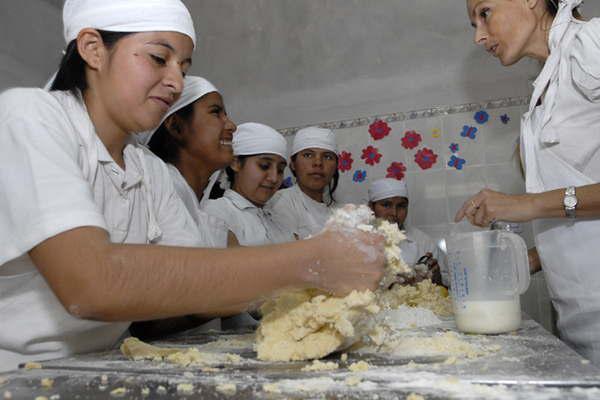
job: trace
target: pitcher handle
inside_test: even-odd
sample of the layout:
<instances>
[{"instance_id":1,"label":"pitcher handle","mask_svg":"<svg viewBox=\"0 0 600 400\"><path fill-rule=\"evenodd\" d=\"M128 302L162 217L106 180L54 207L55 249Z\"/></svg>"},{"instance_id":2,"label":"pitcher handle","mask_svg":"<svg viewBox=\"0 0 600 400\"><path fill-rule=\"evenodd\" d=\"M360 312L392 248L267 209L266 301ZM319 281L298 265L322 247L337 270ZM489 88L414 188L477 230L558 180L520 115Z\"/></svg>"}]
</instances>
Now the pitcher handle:
<instances>
[{"instance_id":1,"label":"pitcher handle","mask_svg":"<svg viewBox=\"0 0 600 400\"><path fill-rule=\"evenodd\" d=\"M530 285L530 272L527 246L525 242L519 235L509 232L499 231L500 238L499 236L500 241L505 241L510 242L511 253L516 270L515 270L518 282L517 283L517 294L524 294Z\"/></svg>"}]
</instances>

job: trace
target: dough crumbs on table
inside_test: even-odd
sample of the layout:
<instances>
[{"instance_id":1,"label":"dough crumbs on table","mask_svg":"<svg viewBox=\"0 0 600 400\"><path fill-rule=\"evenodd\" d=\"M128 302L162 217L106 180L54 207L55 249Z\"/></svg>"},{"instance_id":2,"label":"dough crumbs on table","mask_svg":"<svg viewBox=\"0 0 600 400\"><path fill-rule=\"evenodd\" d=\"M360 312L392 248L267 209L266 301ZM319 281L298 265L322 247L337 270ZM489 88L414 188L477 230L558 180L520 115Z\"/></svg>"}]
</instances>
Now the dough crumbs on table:
<instances>
[{"instance_id":1,"label":"dough crumbs on table","mask_svg":"<svg viewBox=\"0 0 600 400\"><path fill-rule=\"evenodd\" d=\"M204 367L200 369L202 373L203 372L218 372L219 370L218 368L210 367Z\"/></svg>"},{"instance_id":2,"label":"dough crumbs on table","mask_svg":"<svg viewBox=\"0 0 600 400\"><path fill-rule=\"evenodd\" d=\"M339 368L339 364L335 362L322 362L319 360L315 360L310 364L309 364L302 368L302 371L321 371L334 370Z\"/></svg>"},{"instance_id":3,"label":"dough crumbs on table","mask_svg":"<svg viewBox=\"0 0 600 400\"><path fill-rule=\"evenodd\" d=\"M110 396L115 397L122 397L126 395L128 391L127 390L126 388L122 387L114 389L110 392Z\"/></svg>"},{"instance_id":4,"label":"dough crumbs on table","mask_svg":"<svg viewBox=\"0 0 600 400\"><path fill-rule=\"evenodd\" d=\"M61 398L59 394L55 394L49 397L51 398L48 399L53 400L60 400L60 398Z\"/></svg>"},{"instance_id":5,"label":"dough crumbs on table","mask_svg":"<svg viewBox=\"0 0 600 400\"><path fill-rule=\"evenodd\" d=\"M150 395L150 389L147 387L142 387L141 391L141 395L144 397L146 397Z\"/></svg>"},{"instance_id":6,"label":"dough crumbs on table","mask_svg":"<svg viewBox=\"0 0 600 400\"><path fill-rule=\"evenodd\" d=\"M42 368L42 365L40 363L34 362L27 362L26 364L25 362L24 368L25 370L40 369Z\"/></svg>"},{"instance_id":7,"label":"dough crumbs on table","mask_svg":"<svg viewBox=\"0 0 600 400\"><path fill-rule=\"evenodd\" d=\"M103 385L107 385L108 383L108 376L106 375L102 375L100 379L100 383Z\"/></svg>"},{"instance_id":8,"label":"dough crumbs on table","mask_svg":"<svg viewBox=\"0 0 600 400\"><path fill-rule=\"evenodd\" d=\"M41 387L48 389L52 388L54 383L54 380L50 378L45 378L41 379Z\"/></svg>"},{"instance_id":9,"label":"dough crumbs on table","mask_svg":"<svg viewBox=\"0 0 600 400\"><path fill-rule=\"evenodd\" d=\"M345 379L345 384L349 386L355 386L359 384L362 380L360 377L356 376L351 376Z\"/></svg>"},{"instance_id":10,"label":"dough crumbs on table","mask_svg":"<svg viewBox=\"0 0 600 400\"><path fill-rule=\"evenodd\" d=\"M588 365L586 364L590 364L590 360L584 359L582 359L581 362L581 364Z\"/></svg>"},{"instance_id":11,"label":"dough crumbs on table","mask_svg":"<svg viewBox=\"0 0 600 400\"><path fill-rule=\"evenodd\" d=\"M406 398L406 400L424 400L426 399L422 396L418 394L414 393L410 393Z\"/></svg>"},{"instance_id":12,"label":"dough crumbs on table","mask_svg":"<svg viewBox=\"0 0 600 400\"><path fill-rule=\"evenodd\" d=\"M164 386L160 385L156 388L156 390L157 394L162 395L163 395L167 394L167 390Z\"/></svg>"},{"instance_id":13,"label":"dough crumbs on table","mask_svg":"<svg viewBox=\"0 0 600 400\"><path fill-rule=\"evenodd\" d=\"M350 371L355 372L363 372L369 370L369 369L371 365L364 361L358 361L358 362L351 364L348 368Z\"/></svg>"},{"instance_id":14,"label":"dough crumbs on table","mask_svg":"<svg viewBox=\"0 0 600 400\"><path fill-rule=\"evenodd\" d=\"M279 387L276 383L271 383L267 384L263 384L262 386L262 390L265 392L270 393L274 393L278 394L282 393L281 389Z\"/></svg>"},{"instance_id":15,"label":"dough crumbs on table","mask_svg":"<svg viewBox=\"0 0 600 400\"><path fill-rule=\"evenodd\" d=\"M346 362L348 359L348 354L346 353L344 353L342 354L341 355L340 359L342 362Z\"/></svg>"},{"instance_id":16,"label":"dough crumbs on table","mask_svg":"<svg viewBox=\"0 0 600 400\"><path fill-rule=\"evenodd\" d=\"M183 349L177 348L163 348L146 343L134 337L129 337L124 340L120 348L122 353L127 357L134 361L149 360L158 362L162 361L178 365L183 367L192 366L208 366L218 364L241 364L243 358L238 355L229 353L200 352L197 348L193 347Z\"/></svg>"},{"instance_id":17,"label":"dough crumbs on table","mask_svg":"<svg viewBox=\"0 0 600 400\"><path fill-rule=\"evenodd\" d=\"M457 358L453 356L449 357L444 361L445 366L446 365L453 365L457 363Z\"/></svg>"},{"instance_id":18,"label":"dough crumbs on table","mask_svg":"<svg viewBox=\"0 0 600 400\"><path fill-rule=\"evenodd\" d=\"M186 378L193 378L194 376L195 375L191 372L187 371L183 373L183 376Z\"/></svg>"},{"instance_id":19,"label":"dough crumbs on table","mask_svg":"<svg viewBox=\"0 0 600 400\"><path fill-rule=\"evenodd\" d=\"M35 400L47 400L49 399L45 396L39 396L35 397Z\"/></svg>"},{"instance_id":20,"label":"dough crumbs on table","mask_svg":"<svg viewBox=\"0 0 600 400\"><path fill-rule=\"evenodd\" d=\"M177 385L177 393L181 395L190 395L194 393L194 385L190 383L181 383Z\"/></svg>"},{"instance_id":21,"label":"dough crumbs on table","mask_svg":"<svg viewBox=\"0 0 600 400\"><path fill-rule=\"evenodd\" d=\"M231 383L227 383L223 384L220 384L216 386L216 391L222 394L228 395L232 395L236 393L237 391L237 387L235 384Z\"/></svg>"}]
</instances>

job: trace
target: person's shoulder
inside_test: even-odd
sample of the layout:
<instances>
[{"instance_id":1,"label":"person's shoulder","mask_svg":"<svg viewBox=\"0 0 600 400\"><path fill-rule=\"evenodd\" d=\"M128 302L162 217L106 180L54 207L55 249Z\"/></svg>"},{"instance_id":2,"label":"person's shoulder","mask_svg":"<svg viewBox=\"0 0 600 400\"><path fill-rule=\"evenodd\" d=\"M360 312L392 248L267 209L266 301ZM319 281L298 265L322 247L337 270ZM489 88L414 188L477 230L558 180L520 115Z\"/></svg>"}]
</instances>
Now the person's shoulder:
<instances>
[{"instance_id":1,"label":"person's shoulder","mask_svg":"<svg viewBox=\"0 0 600 400\"><path fill-rule=\"evenodd\" d=\"M5 91L0 94L0 111L4 114L18 115L25 114L35 117L39 110L46 109L57 111L61 109L60 103L54 95L42 89L36 88L12 88Z\"/></svg>"},{"instance_id":2,"label":"person's shoulder","mask_svg":"<svg viewBox=\"0 0 600 400\"><path fill-rule=\"evenodd\" d=\"M569 46L575 53L580 52L582 48L587 49L592 48L600 48L600 18L594 18L587 21L577 21L578 29L574 36L575 37L575 41L573 45Z\"/></svg>"}]
</instances>

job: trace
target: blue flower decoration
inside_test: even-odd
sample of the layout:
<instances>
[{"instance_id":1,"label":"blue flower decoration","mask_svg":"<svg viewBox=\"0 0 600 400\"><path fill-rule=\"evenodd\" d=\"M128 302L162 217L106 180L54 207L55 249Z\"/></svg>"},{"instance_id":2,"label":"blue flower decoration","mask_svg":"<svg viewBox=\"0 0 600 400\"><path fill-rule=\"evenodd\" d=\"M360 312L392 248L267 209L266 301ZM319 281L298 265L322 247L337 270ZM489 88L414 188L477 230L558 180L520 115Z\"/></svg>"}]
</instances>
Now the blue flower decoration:
<instances>
[{"instance_id":1,"label":"blue flower decoration","mask_svg":"<svg viewBox=\"0 0 600 400\"><path fill-rule=\"evenodd\" d=\"M478 128L471 126L465 125L464 124L463 129L460 135L463 137L465 137L474 140L476 137L476 133L478 132Z\"/></svg>"},{"instance_id":2,"label":"blue flower decoration","mask_svg":"<svg viewBox=\"0 0 600 400\"><path fill-rule=\"evenodd\" d=\"M481 124L485 124L489 119L489 115L485 110L481 110L477 112L476 112L474 116L474 120L478 123Z\"/></svg>"},{"instance_id":3,"label":"blue flower decoration","mask_svg":"<svg viewBox=\"0 0 600 400\"><path fill-rule=\"evenodd\" d=\"M283 188L288 188L294 185L293 184L292 178L293 177L289 176L283 180L282 185Z\"/></svg>"},{"instance_id":4,"label":"blue flower decoration","mask_svg":"<svg viewBox=\"0 0 600 400\"><path fill-rule=\"evenodd\" d=\"M500 116L501 122L506 125L510 120L509 116L506 114L504 114Z\"/></svg>"},{"instance_id":5,"label":"blue flower decoration","mask_svg":"<svg viewBox=\"0 0 600 400\"><path fill-rule=\"evenodd\" d=\"M453 153L457 153L459 150L459 145L456 143L452 143L449 147L450 151Z\"/></svg>"},{"instance_id":6,"label":"blue flower decoration","mask_svg":"<svg viewBox=\"0 0 600 400\"><path fill-rule=\"evenodd\" d=\"M356 183L361 183L366 179L367 173L365 170L356 170L354 173L353 177L353 181Z\"/></svg>"},{"instance_id":7,"label":"blue flower decoration","mask_svg":"<svg viewBox=\"0 0 600 400\"><path fill-rule=\"evenodd\" d=\"M448 165L449 167L454 168L461 171L466 162L466 160L455 156L456 155L452 155L449 160Z\"/></svg>"}]
</instances>

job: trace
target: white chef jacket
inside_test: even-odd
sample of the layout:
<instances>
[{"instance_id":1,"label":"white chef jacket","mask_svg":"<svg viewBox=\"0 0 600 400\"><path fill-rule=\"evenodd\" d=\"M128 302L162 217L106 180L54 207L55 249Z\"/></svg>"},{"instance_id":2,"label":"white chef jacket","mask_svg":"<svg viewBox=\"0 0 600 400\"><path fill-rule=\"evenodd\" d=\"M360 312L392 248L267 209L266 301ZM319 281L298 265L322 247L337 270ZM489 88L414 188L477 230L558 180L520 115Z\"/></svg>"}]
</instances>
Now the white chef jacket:
<instances>
[{"instance_id":1,"label":"white chef jacket","mask_svg":"<svg viewBox=\"0 0 600 400\"><path fill-rule=\"evenodd\" d=\"M207 213L219 219L224 221L228 229L234 233L240 245L252 246L290 242L295 239L292 233L287 231L275 222L272 217L270 212L253 204L248 200L238 193L231 189L227 189L221 198L214 200L209 200L204 209Z\"/></svg>"},{"instance_id":2,"label":"white chef jacket","mask_svg":"<svg viewBox=\"0 0 600 400\"><path fill-rule=\"evenodd\" d=\"M14 369L19 362L60 357L76 353L103 350L113 346L128 328L129 322L109 323L75 318L65 310L27 254L35 246L48 238L77 227L94 226L108 230L112 243L149 243L190 246L199 245L196 225L175 191L165 164L146 149L130 143L124 149L125 170L115 163L98 137L82 101L68 92L47 92L40 89L20 89L8 90L0 96L0 229L0 370Z\"/></svg>"},{"instance_id":3,"label":"white chef jacket","mask_svg":"<svg viewBox=\"0 0 600 400\"><path fill-rule=\"evenodd\" d=\"M534 84L534 91L528 112L522 117L521 144L521 156L525 167L527 192L536 193L572 186L579 186L599 183L600 177L600 18L585 22L572 18L568 23L554 24L550 32L550 55ZM562 339L581 354L600 366L600 220L578 218L573 221L566 219L548 219L536 220L533 224L536 244L542 263L551 298L558 313L558 327Z\"/></svg>"},{"instance_id":4,"label":"white chef jacket","mask_svg":"<svg viewBox=\"0 0 600 400\"><path fill-rule=\"evenodd\" d=\"M292 187L280 190L270 199L265 208L271 212L275 221L287 230L295 234L300 238L303 239L321 232L336 206L335 203L329 206L314 200L303 192L297 184Z\"/></svg>"},{"instance_id":5,"label":"white chef jacket","mask_svg":"<svg viewBox=\"0 0 600 400\"><path fill-rule=\"evenodd\" d=\"M167 164L168 169L177 193L182 200L184 204L198 226L200 234L200 242L203 247L222 248L227 247L227 228L224 222L200 209L200 202L195 193L177 168L171 164ZM206 188L203 198L208 197L210 188Z\"/></svg>"}]
</instances>

